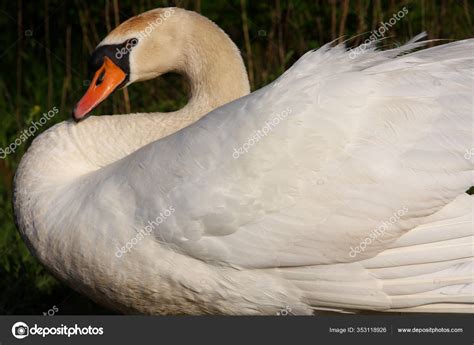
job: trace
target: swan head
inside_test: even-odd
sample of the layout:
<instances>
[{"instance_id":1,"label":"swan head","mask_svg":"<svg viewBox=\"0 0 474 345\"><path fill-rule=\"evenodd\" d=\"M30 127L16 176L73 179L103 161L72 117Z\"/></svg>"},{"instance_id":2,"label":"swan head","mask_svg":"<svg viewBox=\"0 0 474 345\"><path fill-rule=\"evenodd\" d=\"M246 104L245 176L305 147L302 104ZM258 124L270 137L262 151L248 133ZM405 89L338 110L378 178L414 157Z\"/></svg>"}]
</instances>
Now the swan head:
<instances>
[{"instance_id":1,"label":"swan head","mask_svg":"<svg viewBox=\"0 0 474 345\"><path fill-rule=\"evenodd\" d=\"M89 59L89 73L93 76L88 90L72 111L73 119L77 122L86 118L90 112L116 90L127 86L135 82L149 80L169 72L174 72L185 75L190 82L201 87L206 84L213 83L212 70L218 68L219 79L229 76L229 80L237 81L240 95L230 98L227 102L249 93L248 77L239 50L225 33L210 20L194 12L178 8L161 8L146 12L125 21L112 31L96 48ZM215 85L213 92L222 86ZM236 69L235 74L228 70ZM193 92L193 84L190 91Z\"/></svg>"}]
</instances>

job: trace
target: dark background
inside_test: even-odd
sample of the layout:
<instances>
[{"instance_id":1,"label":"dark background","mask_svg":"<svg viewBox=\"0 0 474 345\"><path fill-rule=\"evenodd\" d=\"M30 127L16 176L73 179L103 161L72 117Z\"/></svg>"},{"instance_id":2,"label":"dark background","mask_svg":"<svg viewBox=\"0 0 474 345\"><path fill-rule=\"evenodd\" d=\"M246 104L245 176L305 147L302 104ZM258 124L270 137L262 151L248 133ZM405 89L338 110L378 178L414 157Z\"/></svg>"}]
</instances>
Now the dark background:
<instances>
[{"instance_id":1,"label":"dark background","mask_svg":"<svg viewBox=\"0 0 474 345\"><path fill-rule=\"evenodd\" d=\"M386 35L383 46L392 47L423 31L427 31L429 38L460 39L473 37L474 0L405 1L359 0L321 1L283 0L261 1L236 0L206 1L99 0L95 1L66 0L14 1L0 0L0 147L6 147L45 112L56 106L60 111L42 130L69 118L72 107L86 90L90 76L87 75L87 58L94 48L107 33L121 22L137 14L157 7L178 6L199 12L213 20L227 32L241 50L249 72L252 89L257 89L275 79L306 51L343 36L347 38L362 34L353 40L352 44L360 43L370 35L370 31L378 28L381 21L387 21L405 6L410 12L393 26ZM14 153L0 160L0 314L42 314L47 312L61 314L107 314L112 313L78 294L51 276L27 250L15 227L12 211L12 180L16 168L31 139ZM178 109L186 103L186 85L179 76L169 75L156 80L134 85L113 95L98 108L97 113L113 114L146 111L169 111Z\"/></svg>"}]
</instances>

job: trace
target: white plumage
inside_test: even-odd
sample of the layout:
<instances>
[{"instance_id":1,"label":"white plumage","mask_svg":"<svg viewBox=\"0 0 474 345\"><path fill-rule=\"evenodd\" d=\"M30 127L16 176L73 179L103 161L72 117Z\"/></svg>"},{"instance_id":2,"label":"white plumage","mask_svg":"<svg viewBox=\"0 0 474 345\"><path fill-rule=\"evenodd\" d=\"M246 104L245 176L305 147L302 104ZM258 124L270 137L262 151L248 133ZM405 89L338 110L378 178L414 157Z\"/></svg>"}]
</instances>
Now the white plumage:
<instances>
[{"instance_id":1,"label":"white plumage","mask_svg":"<svg viewBox=\"0 0 474 345\"><path fill-rule=\"evenodd\" d=\"M197 122L157 141L164 122L146 114L91 118L79 124L63 121L36 139L21 162L15 181L15 207L19 228L31 249L55 275L101 303L125 312L154 313L175 313L274 314L287 306L296 314L311 314L315 309L400 311L473 312L473 197L464 193L473 183L473 158L464 156L473 146L473 40L458 41L409 53L420 44L417 39L394 50L376 51L372 47L352 60L343 45L322 47L303 56L292 68L270 85L216 109ZM118 259L116 252L169 207L175 209L148 235L142 236L131 250ZM272 129L256 141L255 132L267 126ZM350 251L365 241L367 245L355 255ZM248 153L235 154L247 142ZM385 222L384 232L373 232Z\"/></svg>"}]
</instances>

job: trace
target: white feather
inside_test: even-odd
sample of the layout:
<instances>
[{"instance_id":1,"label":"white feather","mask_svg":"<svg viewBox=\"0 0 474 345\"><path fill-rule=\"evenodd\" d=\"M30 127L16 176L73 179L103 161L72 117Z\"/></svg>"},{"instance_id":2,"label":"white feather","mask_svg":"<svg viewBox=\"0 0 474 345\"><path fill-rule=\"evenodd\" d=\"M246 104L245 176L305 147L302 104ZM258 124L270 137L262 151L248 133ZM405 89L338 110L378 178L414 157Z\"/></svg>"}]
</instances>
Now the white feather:
<instances>
[{"instance_id":1,"label":"white feather","mask_svg":"<svg viewBox=\"0 0 474 345\"><path fill-rule=\"evenodd\" d=\"M273 84L217 109L193 125L133 151L136 146L126 146L127 137L112 146L130 126L144 126L139 116L129 115L118 120L93 118L78 126L69 121L57 125L35 140L22 162L16 178L15 205L20 229L38 257L57 275L94 298L125 311L152 313L169 312L247 314L273 314L289 305L296 314L309 314L314 309L456 312L472 312L473 298L473 198L463 193L473 184L473 161L464 157L465 151L473 147L473 40L466 40L408 53L423 44L417 40L389 52L370 49L353 60L343 46L326 46L305 55ZM115 258L115 252L169 206L177 210L121 259ZM292 112L236 160L233 149L241 147L260 129L284 111ZM403 215L354 258L350 252L400 209Z\"/></svg>"}]
</instances>

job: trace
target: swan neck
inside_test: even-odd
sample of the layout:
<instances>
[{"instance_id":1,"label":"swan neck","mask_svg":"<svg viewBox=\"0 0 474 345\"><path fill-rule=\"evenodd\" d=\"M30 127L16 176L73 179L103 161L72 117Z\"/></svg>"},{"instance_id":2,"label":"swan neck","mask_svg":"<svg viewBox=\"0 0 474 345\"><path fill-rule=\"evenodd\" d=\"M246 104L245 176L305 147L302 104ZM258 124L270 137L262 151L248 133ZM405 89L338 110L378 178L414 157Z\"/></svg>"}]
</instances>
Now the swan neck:
<instances>
[{"instance_id":1,"label":"swan neck","mask_svg":"<svg viewBox=\"0 0 474 345\"><path fill-rule=\"evenodd\" d=\"M224 32L211 22L211 29L208 28L205 35L198 35L194 32L190 34L187 47L184 54L184 62L182 67L177 71L187 79L190 87L190 99L184 111L198 118L218 107L250 93L250 88L246 69L238 48Z\"/></svg>"}]
</instances>

